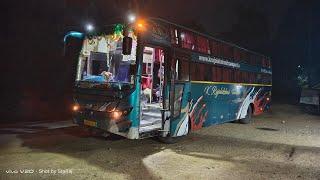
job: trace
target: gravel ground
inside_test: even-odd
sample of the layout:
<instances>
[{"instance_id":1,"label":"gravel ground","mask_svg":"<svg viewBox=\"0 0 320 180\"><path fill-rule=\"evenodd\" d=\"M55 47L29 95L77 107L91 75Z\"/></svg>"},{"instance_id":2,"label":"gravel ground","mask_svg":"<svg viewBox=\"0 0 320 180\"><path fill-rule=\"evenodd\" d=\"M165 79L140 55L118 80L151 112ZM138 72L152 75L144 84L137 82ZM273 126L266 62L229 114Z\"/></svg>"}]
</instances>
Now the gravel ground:
<instances>
[{"instance_id":1,"label":"gravel ground","mask_svg":"<svg viewBox=\"0 0 320 180\"><path fill-rule=\"evenodd\" d=\"M320 116L314 116L303 113L295 106L280 104L272 106L272 111L261 116L255 117L254 123L247 125L235 123L228 123L221 125L204 128L189 135L178 143L169 145L162 144L152 139L136 140L129 140L114 136L106 138L98 137L92 137L85 131L78 127L69 127L64 124L55 128L49 128L44 125L48 123L42 123L43 126L26 125L14 126L0 126L0 179L255 179L320 179Z\"/></svg>"}]
</instances>

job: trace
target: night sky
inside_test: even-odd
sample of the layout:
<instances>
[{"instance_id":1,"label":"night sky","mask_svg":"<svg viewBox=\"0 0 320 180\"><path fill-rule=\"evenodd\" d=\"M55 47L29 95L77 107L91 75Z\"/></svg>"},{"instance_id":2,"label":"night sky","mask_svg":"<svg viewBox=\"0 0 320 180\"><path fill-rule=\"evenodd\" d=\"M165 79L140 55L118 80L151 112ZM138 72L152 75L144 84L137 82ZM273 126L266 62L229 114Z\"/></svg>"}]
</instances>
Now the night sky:
<instances>
[{"instance_id":1,"label":"night sky","mask_svg":"<svg viewBox=\"0 0 320 180\"><path fill-rule=\"evenodd\" d=\"M319 32L320 5L317 1L277 0L266 1L260 0L193 0L157 1L147 0L123 1L117 0L113 1L101 0L92 1L86 0L65 0L45 1L41 0L15 1L10 0L2 3L5 8L5 21L2 46L6 55L2 59L1 71L3 81L1 91L2 98L1 113L4 117L1 121L18 120L59 120L70 117L70 108L72 101L73 70L75 62L71 60L66 60L63 56L63 35L69 30L83 30L84 25L88 22L98 25L106 25L125 18L128 12L137 12L144 16L160 17L176 23L181 24L261 53L271 57L273 62L273 99L295 102L299 92L295 80L296 76L295 72L298 65L319 67L319 57L318 53L320 36Z\"/></svg>"}]
</instances>

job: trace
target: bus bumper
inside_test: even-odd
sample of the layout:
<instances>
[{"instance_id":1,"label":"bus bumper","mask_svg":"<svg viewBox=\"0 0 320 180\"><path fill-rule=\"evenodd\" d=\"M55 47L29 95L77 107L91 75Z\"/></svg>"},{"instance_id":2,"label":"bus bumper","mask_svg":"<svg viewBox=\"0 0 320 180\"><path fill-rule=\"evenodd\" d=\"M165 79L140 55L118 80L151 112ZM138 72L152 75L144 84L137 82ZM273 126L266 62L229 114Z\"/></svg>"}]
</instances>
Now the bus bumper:
<instances>
[{"instance_id":1,"label":"bus bumper","mask_svg":"<svg viewBox=\"0 0 320 180\"><path fill-rule=\"evenodd\" d=\"M75 112L73 115L73 122L78 125L86 127L90 127L99 129L112 133L124 136L127 134L131 126L131 121L124 117L113 118L111 113L109 113L98 111L87 110L83 110L81 111Z\"/></svg>"}]
</instances>

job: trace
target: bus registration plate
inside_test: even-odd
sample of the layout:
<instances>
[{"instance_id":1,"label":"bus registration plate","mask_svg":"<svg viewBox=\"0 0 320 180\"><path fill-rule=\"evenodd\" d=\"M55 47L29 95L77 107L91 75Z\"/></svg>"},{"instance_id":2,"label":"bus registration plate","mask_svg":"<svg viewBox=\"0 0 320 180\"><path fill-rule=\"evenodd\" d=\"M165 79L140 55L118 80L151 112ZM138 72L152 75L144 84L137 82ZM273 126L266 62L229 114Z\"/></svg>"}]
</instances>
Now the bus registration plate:
<instances>
[{"instance_id":1,"label":"bus registration plate","mask_svg":"<svg viewBox=\"0 0 320 180\"><path fill-rule=\"evenodd\" d=\"M88 120L84 120L84 125L96 127L97 126L97 122L95 121Z\"/></svg>"}]
</instances>

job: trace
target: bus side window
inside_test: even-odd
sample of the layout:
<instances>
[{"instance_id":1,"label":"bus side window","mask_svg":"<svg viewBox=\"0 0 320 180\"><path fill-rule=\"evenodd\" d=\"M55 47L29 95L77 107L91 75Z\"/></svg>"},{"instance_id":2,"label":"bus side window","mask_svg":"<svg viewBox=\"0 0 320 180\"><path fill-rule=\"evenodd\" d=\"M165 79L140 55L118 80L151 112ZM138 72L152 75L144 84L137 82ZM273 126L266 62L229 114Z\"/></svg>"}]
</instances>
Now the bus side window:
<instances>
[{"instance_id":1,"label":"bus side window","mask_svg":"<svg viewBox=\"0 0 320 180\"><path fill-rule=\"evenodd\" d=\"M262 66L262 58L260 56L256 56L255 60L256 58L256 65L258 66Z\"/></svg>"},{"instance_id":2,"label":"bus side window","mask_svg":"<svg viewBox=\"0 0 320 180\"><path fill-rule=\"evenodd\" d=\"M241 60L245 62L245 63L249 63L249 57L250 57L248 53L247 52L242 50L241 53Z\"/></svg>"},{"instance_id":3,"label":"bus side window","mask_svg":"<svg viewBox=\"0 0 320 180\"><path fill-rule=\"evenodd\" d=\"M216 77L218 82L221 82L222 80L222 68L220 67L216 67Z\"/></svg>"},{"instance_id":4,"label":"bus side window","mask_svg":"<svg viewBox=\"0 0 320 180\"><path fill-rule=\"evenodd\" d=\"M210 54L209 44L209 40L208 42L207 38L200 36L196 36L196 45L197 51L202 53L209 54Z\"/></svg>"},{"instance_id":5,"label":"bus side window","mask_svg":"<svg viewBox=\"0 0 320 180\"><path fill-rule=\"evenodd\" d=\"M257 81L258 77L258 73L254 73L254 83L258 83L258 79Z\"/></svg>"},{"instance_id":6,"label":"bus side window","mask_svg":"<svg viewBox=\"0 0 320 180\"><path fill-rule=\"evenodd\" d=\"M223 44L223 57L229 60L230 61L234 61L233 58L233 49L230 45L226 44Z\"/></svg>"},{"instance_id":7,"label":"bus side window","mask_svg":"<svg viewBox=\"0 0 320 180\"><path fill-rule=\"evenodd\" d=\"M194 50L196 44L195 35L191 32L185 31L181 31L180 35L182 48L191 49L189 50Z\"/></svg>"},{"instance_id":8,"label":"bus side window","mask_svg":"<svg viewBox=\"0 0 320 180\"><path fill-rule=\"evenodd\" d=\"M262 78L260 73L257 73L256 78L256 83L262 83L261 80Z\"/></svg>"},{"instance_id":9,"label":"bus side window","mask_svg":"<svg viewBox=\"0 0 320 180\"><path fill-rule=\"evenodd\" d=\"M236 69L233 69L233 81L234 83L238 82L237 79L237 75L236 77L237 73L236 75L237 71Z\"/></svg>"},{"instance_id":10,"label":"bus side window","mask_svg":"<svg viewBox=\"0 0 320 180\"><path fill-rule=\"evenodd\" d=\"M211 77L212 81L216 81L216 74L215 76L216 71L216 67L215 66L211 66Z\"/></svg>"},{"instance_id":11,"label":"bus side window","mask_svg":"<svg viewBox=\"0 0 320 180\"><path fill-rule=\"evenodd\" d=\"M209 65L205 65L204 78L205 81L213 81L212 76L212 67Z\"/></svg>"},{"instance_id":12,"label":"bus side window","mask_svg":"<svg viewBox=\"0 0 320 180\"><path fill-rule=\"evenodd\" d=\"M235 75L236 81L237 83L241 83L242 79L241 81L241 72L238 70L236 70Z\"/></svg>"},{"instance_id":13,"label":"bus side window","mask_svg":"<svg viewBox=\"0 0 320 180\"><path fill-rule=\"evenodd\" d=\"M204 72L205 68L205 64L201 64L203 63L199 64L196 65L198 65L198 69L197 67L198 71L197 72L199 81L204 81L204 73L200 73L203 72Z\"/></svg>"},{"instance_id":14,"label":"bus side window","mask_svg":"<svg viewBox=\"0 0 320 180\"><path fill-rule=\"evenodd\" d=\"M266 61L265 58L262 58L261 61L262 67L267 67Z\"/></svg>"},{"instance_id":15,"label":"bus side window","mask_svg":"<svg viewBox=\"0 0 320 180\"><path fill-rule=\"evenodd\" d=\"M189 62L184 60L177 59L176 62L176 80L187 81L189 81Z\"/></svg>"},{"instance_id":16,"label":"bus side window","mask_svg":"<svg viewBox=\"0 0 320 180\"><path fill-rule=\"evenodd\" d=\"M211 71L212 77L212 81L218 82L222 82L224 80L223 77L223 69L222 67L212 66L212 73Z\"/></svg>"},{"instance_id":17,"label":"bus side window","mask_svg":"<svg viewBox=\"0 0 320 180\"><path fill-rule=\"evenodd\" d=\"M223 43L219 42L218 45L218 56L224 58L223 54L225 53L222 51L224 51L223 47Z\"/></svg>"},{"instance_id":18,"label":"bus side window","mask_svg":"<svg viewBox=\"0 0 320 180\"><path fill-rule=\"evenodd\" d=\"M250 65L256 66L257 64L257 56L253 54L251 54L250 59L249 63L250 61Z\"/></svg>"},{"instance_id":19,"label":"bus side window","mask_svg":"<svg viewBox=\"0 0 320 180\"><path fill-rule=\"evenodd\" d=\"M272 68L272 64L270 59L267 60L268 68Z\"/></svg>"},{"instance_id":20,"label":"bus side window","mask_svg":"<svg viewBox=\"0 0 320 180\"><path fill-rule=\"evenodd\" d=\"M197 72L198 74L197 69L197 64L192 62L190 63L190 67L193 67L191 68L190 69L190 79L194 81L198 80L197 79Z\"/></svg>"},{"instance_id":21,"label":"bus side window","mask_svg":"<svg viewBox=\"0 0 320 180\"><path fill-rule=\"evenodd\" d=\"M178 34L179 34L177 29L172 27L170 28L171 42L173 44L174 44L178 45L179 43L179 39Z\"/></svg>"},{"instance_id":22,"label":"bus side window","mask_svg":"<svg viewBox=\"0 0 320 180\"><path fill-rule=\"evenodd\" d=\"M269 84L272 84L272 76L269 74L268 76Z\"/></svg>"},{"instance_id":23,"label":"bus side window","mask_svg":"<svg viewBox=\"0 0 320 180\"><path fill-rule=\"evenodd\" d=\"M249 72L244 72L244 75L245 83L250 83L250 81Z\"/></svg>"},{"instance_id":24,"label":"bus side window","mask_svg":"<svg viewBox=\"0 0 320 180\"><path fill-rule=\"evenodd\" d=\"M240 61L241 57L240 59L240 53L239 49L235 48L233 48L233 57L235 62L240 62L241 60Z\"/></svg>"},{"instance_id":25,"label":"bus side window","mask_svg":"<svg viewBox=\"0 0 320 180\"><path fill-rule=\"evenodd\" d=\"M254 73L250 72L249 75L249 83L254 83Z\"/></svg>"},{"instance_id":26,"label":"bus side window","mask_svg":"<svg viewBox=\"0 0 320 180\"><path fill-rule=\"evenodd\" d=\"M230 77L230 82L235 82L234 77L234 69L229 69Z\"/></svg>"},{"instance_id":27,"label":"bus side window","mask_svg":"<svg viewBox=\"0 0 320 180\"><path fill-rule=\"evenodd\" d=\"M211 42L211 52L214 56L218 56L219 55L218 50L219 52L218 46L218 42L214 40L212 41Z\"/></svg>"},{"instance_id":28,"label":"bus side window","mask_svg":"<svg viewBox=\"0 0 320 180\"><path fill-rule=\"evenodd\" d=\"M222 69L223 73L223 82L230 82L230 76L229 69L228 68L224 68Z\"/></svg>"},{"instance_id":29,"label":"bus side window","mask_svg":"<svg viewBox=\"0 0 320 180\"><path fill-rule=\"evenodd\" d=\"M245 83L245 74L244 73L246 72L241 72L240 70L240 81L241 83Z\"/></svg>"}]
</instances>

